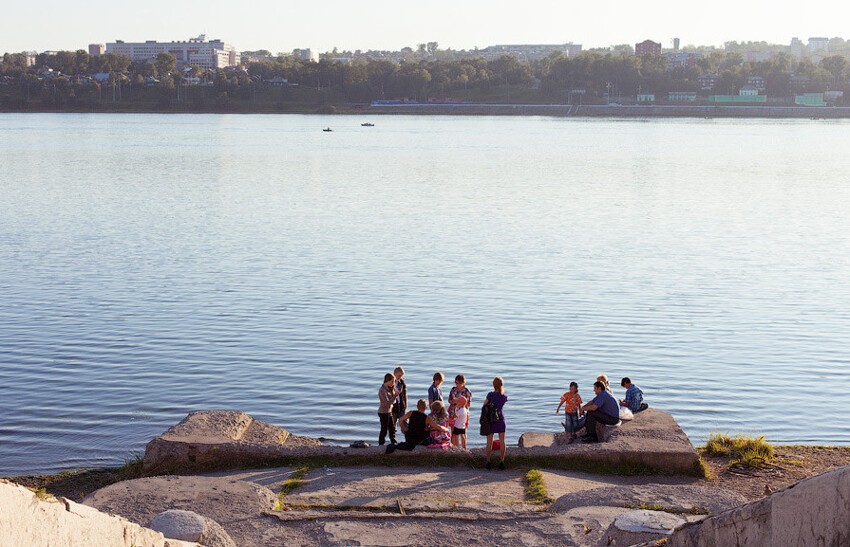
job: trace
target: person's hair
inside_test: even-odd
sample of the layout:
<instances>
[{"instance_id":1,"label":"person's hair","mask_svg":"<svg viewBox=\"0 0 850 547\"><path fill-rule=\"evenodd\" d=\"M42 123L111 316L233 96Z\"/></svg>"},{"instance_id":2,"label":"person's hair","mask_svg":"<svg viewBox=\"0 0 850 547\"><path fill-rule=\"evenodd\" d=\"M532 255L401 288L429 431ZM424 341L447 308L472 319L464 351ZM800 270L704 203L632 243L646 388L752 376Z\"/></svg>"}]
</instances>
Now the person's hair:
<instances>
[{"instance_id":1,"label":"person's hair","mask_svg":"<svg viewBox=\"0 0 850 547\"><path fill-rule=\"evenodd\" d=\"M631 384L632 383L629 377L623 377L621 381L621 387L625 387L627 384Z\"/></svg>"},{"instance_id":2,"label":"person's hair","mask_svg":"<svg viewBox=\"0 0 850 547\"><path fill-rule=\"evenodd\" d=\"M600 374L597 378L597 382L598 380L604 384L604 388L607 389L610 385L608 377L604 374Z\"/></svg>"},{"instance_id":3,"label":"person's hair","mask_svg":"<svg viewBox=\"0 0 850 547\"><path fill-rule=\"evenodd\" d=\"M384 377L384 383L385 383L391 380L394 380L394 375L390 373L386 373Z\"/></svg>"},{"instance_id":4,"label":"person's hair","mask_svg":"<svg viewBox=\"0 0 850 547\"><path fill-rule=\"evenodd\" d=\"M465 383L465 376L462 374L458 374L455 379L455 382L458 382Z\"/></svg>"},{"instance_id":5,"label":"person's hair","mask_svg":"<svg viewBox=\"0 0 850 547\"><path fill-rule=\"evenodd\" d=\"M598 388L597 387L603 390L607 389L604 383L600 381L597 381L593 383L594 388Z\"/></svg>"},{"instance_id":6,"label":"person's hair","mask_svg":"<svg viewBox=\"0 0 850 547\"><path fill-rule=\"evenodd\" d=\"M438 381L442 381L444 380L444 376L442 372L438 372L434 374L433 379L434 382Z\"/></svg>"},{"instance_id":7,"label":"person's hair","mask_svg":"<svg viewBox=\"0 0 850 547\"><path fill-rule=\"evenodd\" d=\"M444 406L443 402L438 400L439 401L434 401L431 405L431 413L432 417L435 421L440 422L444 421L447 417L447 413Z\"/></svg>"},{"instance_id":8,"label":"person's hair","mask_svg":"<svg viewBox=\"0 0 850 547\"><path fill-rule=\"evenodd\" d=\"M502 378L497 376L493 380L493 384L494 390L495 390L501 394L505 393L504 392L504 382Z\"/></svg>"},{"instance_id":9,"label":"person's hair","mask_svg":"<svg viewBox=\"0 0 850 547\"><path fill-rule=\"evenodd\" d=\"M403 368L401 366L397 366L394 370L394 374L396 372L400 372L403 377L405 373L405 372Z\"/></svg>"},{"instance_id":10,"label":"person's hair","mask_svg":"<svg viewBox=\"0 0 850 547\"><path fill-rule=\"evenodd\" d=\"M417 401L417 410L421 412L424 412L427 408L428 405L426 400L422 399L421 399Z\"/></svg>"},{"instance_id":11,"label":"person's hair","mask_svg":"<svg viewBox=\"0 0 850 547\"><path fill-rule=\"evenodd\" d=\"M578 386L577 382L573 381L574 382L570 382L569 387L575 387L577 390L579 386Z\"/></svg>"}]
</instances>

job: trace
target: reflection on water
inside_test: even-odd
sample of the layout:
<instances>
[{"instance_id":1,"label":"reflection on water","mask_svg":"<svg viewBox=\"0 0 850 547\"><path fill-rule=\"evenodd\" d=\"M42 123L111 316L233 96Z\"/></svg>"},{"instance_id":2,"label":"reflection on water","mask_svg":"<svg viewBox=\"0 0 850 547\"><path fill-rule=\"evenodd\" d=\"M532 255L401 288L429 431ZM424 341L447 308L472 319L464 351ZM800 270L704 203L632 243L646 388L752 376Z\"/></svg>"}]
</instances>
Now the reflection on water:
<instances>
[{"instance_id":1,"label":"reflection on water","mask_svg":"<svg viewBox=\"0 0 850 547\"><path fill-rule=\"evenodd\" d=\"M0 475L117 463L193 409L240 409L294 431L346 443L377 436L377 392L383 373L403 363L412 399L425 396L433 372L464 373L478 402L497 373L506 379L508 432L513 441L522 431L560 428L554 409L569 381L577 380L586 399L595 375L631 376L651 405L672 412L696 442L715 430L764 433L777 442L849 443L850 426L834 419L838 401L850 391L850 195L845 122L680 120L614 121L532 118L385 117L367 131L356 117L93 115L0 115L0 373Z\"/></svg>"}]
</instances>

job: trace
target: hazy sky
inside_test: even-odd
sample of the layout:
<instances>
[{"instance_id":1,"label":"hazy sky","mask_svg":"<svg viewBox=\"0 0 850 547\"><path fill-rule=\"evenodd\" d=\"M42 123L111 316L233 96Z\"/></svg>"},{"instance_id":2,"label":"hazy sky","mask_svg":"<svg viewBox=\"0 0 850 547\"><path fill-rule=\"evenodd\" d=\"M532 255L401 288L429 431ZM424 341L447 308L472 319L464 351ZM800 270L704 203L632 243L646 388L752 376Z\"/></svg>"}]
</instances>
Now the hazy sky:
<instances>
[{"instance_id":1,"label":"hazy sky","mask_svg":"<svg viewBox=\"0 0 850 547\"><path fill-rule=\"evenodd\" d=\"M505 43L581 43L587 48L652 39L669 48L673 37L680 37L683 44L721 45L728 40L759 40L787 44L794 35L806 40L809 36L850 37L850 7L845 0L824 0L811 5L795 0L764 1L716 0L709 2L640 2L620 0L600 0L579 3L562 0L470 0L413 2L330 0L289 2L266 0L227 2L220 0L149 0L125 4L109 0L89 0L86 4L64 0L42 0L38 2L7 2L0 10L0 52L86 48L87 44L116 41L183 40L205 32L209 38L220 38L242 50L268 49L274 52L310 47L323 51L333 49L396 49L436 40L442 48L467 49Z\"/></svg>"}]
</instances>

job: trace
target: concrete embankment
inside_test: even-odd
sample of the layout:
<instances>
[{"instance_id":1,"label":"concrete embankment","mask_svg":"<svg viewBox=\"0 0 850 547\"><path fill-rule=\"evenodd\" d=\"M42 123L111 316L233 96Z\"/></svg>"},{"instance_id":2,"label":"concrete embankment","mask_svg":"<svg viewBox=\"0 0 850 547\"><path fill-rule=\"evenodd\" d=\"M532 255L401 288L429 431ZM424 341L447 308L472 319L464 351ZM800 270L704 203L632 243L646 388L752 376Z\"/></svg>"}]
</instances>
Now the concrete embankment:
<instances>
[{"instance_id":1,"label":"concrete embankment","mask_svg":"<svg viewBox=\"0 0 850 547\"><path fill-rule=\"evenodd\" d=\"M679 117L692 118L760 118L833 119L850 118L850 107L761 106L697 105L552 105L476 104L411 104L407 105L374 106L365 109L361 112L381 114L450 115L508 115L531 116L582 117L671 118Z\"/></svg>"},{"instance_id":2,"label":"concrete embankment","mask_svg":"<svg viewBox=\"0 0 850 547\"><path fill-rule=\"evenodd\" d=\"M285 429L256 420L244 413L235 411L205 411L193 413L147 444L143 465L148 473L197 471L263 465L367 465L478 466L483 462L484 449L463 450L458 448L434 449L419 446L412 452L397 451L390 455L384 454L384 447L355 448L326 445L314 439L292 435ZM638 474L699 475L699 455L685 434L670 414L650 408L612 431L608 442L590 445L581 443L567 444L565 434L539 433L524 433L519 447L510 447L508 451L509 464L514 465L613 473Z\"/></svg>"}]
</instances>

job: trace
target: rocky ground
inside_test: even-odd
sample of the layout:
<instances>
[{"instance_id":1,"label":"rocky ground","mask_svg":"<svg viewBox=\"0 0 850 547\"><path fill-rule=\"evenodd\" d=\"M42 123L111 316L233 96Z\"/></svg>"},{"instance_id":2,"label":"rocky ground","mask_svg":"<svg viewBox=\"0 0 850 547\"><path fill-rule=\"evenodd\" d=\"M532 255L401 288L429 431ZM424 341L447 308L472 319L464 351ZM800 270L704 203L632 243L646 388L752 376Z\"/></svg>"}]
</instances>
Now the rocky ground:
<instances>
[{"instance_id":1,"label":"rocky ground","mask_svg":"<svg viewBox=\"0 0 850 547\"><path fill-rule=\"evenodd\" d=\"M850 463L850 448L778 446L776 460L760 469L731 465L728 458L705 458L714 478L598 475L566 471L541 470L544 488L554 503L543 503L526 495L526 469L486 470L482 468L316 467L299 473L294 467L209 473L200 475L148 477L118 482L106 488L98 489L119 477L132 477L132 467L47 477L19 477L16 481L80 501L143 525L166 509L187 509L217 520L239 545L551 545L627 545L663 537L663 530L754 500L808 477Z\"/></svg>"}]
</instances>

